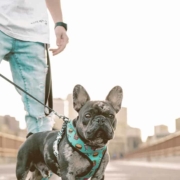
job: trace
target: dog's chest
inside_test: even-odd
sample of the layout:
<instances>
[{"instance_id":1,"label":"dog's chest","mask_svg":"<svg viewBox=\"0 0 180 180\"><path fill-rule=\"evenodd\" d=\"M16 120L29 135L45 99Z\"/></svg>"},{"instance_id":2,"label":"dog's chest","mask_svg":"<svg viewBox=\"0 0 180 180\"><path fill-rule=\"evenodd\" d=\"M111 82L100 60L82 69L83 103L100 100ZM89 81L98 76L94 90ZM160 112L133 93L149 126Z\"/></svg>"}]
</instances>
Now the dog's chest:
<instances>
[{"instance_id":1,"label":"dog's chest","mask_svg":"<svg viewBox=\"0 0 180 180\"><path fill-rule=\"evenodd\" d=\"M65 158L68 162L68 171L71 175L72 172L74 175L78 175L83 173L88 172L88 171L91 167L91 165L87 158L82 156L79 152L73 150L73 148L67 143L64 147L64 156Z\"/></svg>"}]
</instances>

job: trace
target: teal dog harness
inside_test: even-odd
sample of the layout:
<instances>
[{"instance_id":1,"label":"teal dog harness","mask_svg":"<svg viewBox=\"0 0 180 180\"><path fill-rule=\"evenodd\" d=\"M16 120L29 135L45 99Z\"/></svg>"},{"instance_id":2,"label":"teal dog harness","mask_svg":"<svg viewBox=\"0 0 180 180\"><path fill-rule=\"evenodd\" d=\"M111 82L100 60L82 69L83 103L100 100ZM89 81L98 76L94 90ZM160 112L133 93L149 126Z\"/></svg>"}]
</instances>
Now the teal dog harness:
<instances>
[{"instance_id":1,"label":"teal dog harness","mask_svg":"<svg viewBox=\"0 0 180 180\"><path fill-rule=\"evenodd\" d=\"M105 146L101 148L95 149L85 144L78 136L76 130L73 125L71 120L67 125L66 131L68 140L72 147L74 148L85 155L89 160L91 163L92 167L91 169L85 176L81 177L77 177L76 180L87 180L94 175L96 171L97 171L99 167L103 157L107 149L107 147Z\"/></svg>"}]
</instances>

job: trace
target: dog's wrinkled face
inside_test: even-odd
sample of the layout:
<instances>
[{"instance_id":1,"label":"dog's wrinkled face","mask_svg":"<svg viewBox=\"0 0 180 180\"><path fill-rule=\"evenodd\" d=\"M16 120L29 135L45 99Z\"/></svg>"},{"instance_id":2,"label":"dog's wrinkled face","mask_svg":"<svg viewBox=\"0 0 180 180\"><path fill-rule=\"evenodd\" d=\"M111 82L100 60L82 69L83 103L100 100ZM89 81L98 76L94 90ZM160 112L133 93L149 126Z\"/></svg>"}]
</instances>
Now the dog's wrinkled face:
<instances>
[{"instance_id":1,"label":"dog's wrinkled face","mask_svg":"<svg viewBox=\"0 0 180 180\"><path fill-rule=\"evenodd\" d=\"M107 96L105 101L90 101L90 98L86 90L80 85L76 85L73 92L73 100L74 108L79 114L79 116L74 121L77 131L81 138L83 138L86 142L86 144L93 146L98 146L98 147L102 146L106 144L108 140L112 139L114 135L114 131L116 127L116 123L117 121L115 116L119 111L121 107L122 99L123 95L122 88L118 86L114 87L109 93Z\"/></svg>"}]
</instances>

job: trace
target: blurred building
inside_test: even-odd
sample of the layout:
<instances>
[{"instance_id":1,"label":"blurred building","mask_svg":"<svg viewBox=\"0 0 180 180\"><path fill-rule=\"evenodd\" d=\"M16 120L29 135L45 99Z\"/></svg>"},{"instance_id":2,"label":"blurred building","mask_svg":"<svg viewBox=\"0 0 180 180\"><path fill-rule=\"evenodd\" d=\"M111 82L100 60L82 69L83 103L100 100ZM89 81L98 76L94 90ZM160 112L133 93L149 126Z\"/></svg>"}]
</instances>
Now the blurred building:
<instances>
[{"instance_id":1,"label":"blurred building","mask_svg":"<svg viewBox=\"0 0 180 180\"><path fill-rule=\"evenodd\" d=\"M119 158L123 157L123 156L127 151L127 108L123 107L121 109L116 116L117 120L117 127L116 125L115 135L114 139L109 142L108 147L109 153L111 158Z\"/></svg>"},{"instance_id":2,"label":"blurred building","mask_svg":"<svg viewBox=\"0 0 180 180\"><path fill-rule=\"evenodd\" d=\"M4 125L8 127L8 130L14 133L18 131L19 129L19 120L18 122L15 118L8 115L4 116L1 116L0 119L0 127L2 127Z\"/></svg>"},{"instance_id":3,"label":"blurred building","mask_svg":"<svg viewBox=\"0 0 180 180\"><path fill-rule=\"evenodd\" d=\"M168 130L168 126L164 125L157 125L159 126L154 126L154 135L157 139L158 138L164 137L170 134Z\"/></svg>"},{"instance_id":4,"label":"blurred building","mask_svg":"<svg viewBox=\"0 0 180 180\"><path fill-rule=\"evenodd\" d=\"M68 117L72 120L77 117L78 113L74 110L73 105L73 98L72 94L69 94L66 99L68 101L69 107L68 106L69 113Z\"/></svg>"},{"instance_id":5,"label":"blurred building","mask_svg":"<svg viewBox=\"0 0 180 180\"><path fill-rule=\"evenodd\" d=\"M154 135L150 136L148 136L145 143L143 143L143 146L146 146L151 145L155 143L160 139L165 137L171 134L170 132L169 134L168 127L169 126L163 125L157 125L159 126L154 126Z\"/></svg>"},{"instance_id":6,"label":"blurred building","mask_svg":"<svg viewBox=\"0 0 180 180\"><path fill-rule=\"evenodd\" d=\"M63 115L68 117L69 113L69 109L68 108L69 106L68 101L64 100L60 98L54 98L53 101L53 108L59 115ZM60 130L63 123L63 120L58 118L59 117L55 116L55 123L53 128L57 130Z\"/></svg>"},{"instance_id":7,"label":"blurred building","mask_svg":"<svg viewBox=\"0 0 180 180\"><path fill-rule=\"evenodd\" d=\"M140 146L142 142L141 135L141 130L138 128L136 128L128 126L127 129L127 152L130 152L138 148L140 147L138 146Z\"/></svg>"},{"instance_id":8,"label":"blurred building","mask_svg":"<svg viewBox=\"0 0 180 180\"><path fill-rule=\"evenodd\" d=\"M63 115L71 119L72 121L76 116L77 118L77 112L74 110L73 105L73 101L72 94L69 94L66 99L67 100L64 100L60 98L55 98L53 99L53 103L54 109L58 114ZM63 121L64 120L60 119L56 116L55 117L55 122L54 129L61 129L61 128Z\"/></svg>"},{"instance_id":9,"label":"blurred building","mask_svg":"<svg viewBox=\"0 0 180 180\"><path fill-rule=\"evenodd\" d=\"M18 122L15 118L8 115L4 115L6 116L0 116L0 132L1 132L14 135L22 137L25 137L27 135L27 131L25 130L20 129L19 126L19 120Z\"/></svg>"},{"instance_id":10,"label":"blurred building","mask_svg":"<svg viewBox=\"0 0 180 180\"><path fill-rule=\"evenodd\" d=\"M178 118L175 120L176 126L175 124L176 128L176 131L180 131L180 118Z\"/></svg>"}]
</instances>

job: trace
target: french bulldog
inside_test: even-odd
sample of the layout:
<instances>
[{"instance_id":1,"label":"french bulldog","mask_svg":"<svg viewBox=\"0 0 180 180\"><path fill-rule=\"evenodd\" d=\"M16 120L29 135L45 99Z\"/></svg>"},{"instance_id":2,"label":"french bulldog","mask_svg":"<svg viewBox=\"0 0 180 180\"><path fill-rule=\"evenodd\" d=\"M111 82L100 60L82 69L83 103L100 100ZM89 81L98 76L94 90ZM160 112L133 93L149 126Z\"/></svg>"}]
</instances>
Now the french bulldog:
<instances>
[{"instance_id":1,"label":"french bulldog","mask_svg":"<svg viewBox=\"0 0 180 180\"><path fill-rule=\"evenodd\" d=\"M96 156L96 150L104 148L104 150L109 140L113 139L117 121L116 114L120 111L123 96L123 92L121 86L115 86L109 93L104 101L91 101L89 96L85 88L80 85L76 85L73 90L73 103L74 109L78 112L78 116L72 121L72 125L76 134L74 135L74 139L81 139L84 145L80 144L77 147L72 145L68 139L70 138L67 132L64 133L61 140L58 145L58 157L55 156L53 149L53 144L56 139L59 131L51 131L41 132L33 134L27 138L27 140L23 143L18 152L16 168L16 176L18 180L25 180L29 171L33 172L33 171L37 172L35 176L30 178L30 180L39 180L43 177L49 177L50 172L54 173L59 176L63 180L86 180L90 178L81 178L90 172L95 161L91 162L88 157L78 150L82 146L91 148L91 151L95 152L92 156ZM106 167L109 161L109 156L107 151L103 151L103 155L101 155L101 159L97 169L92 174L91 180L104 180L105 176L104 176ZM69 128L70 134L73 130Z\"/></svg>"}]
</instances>

